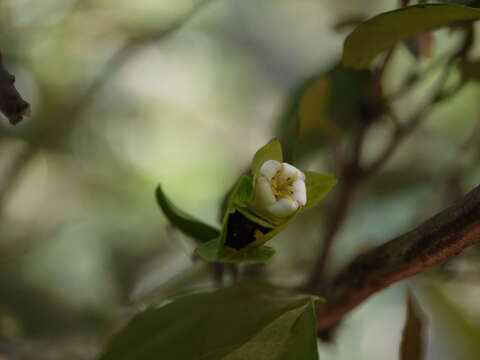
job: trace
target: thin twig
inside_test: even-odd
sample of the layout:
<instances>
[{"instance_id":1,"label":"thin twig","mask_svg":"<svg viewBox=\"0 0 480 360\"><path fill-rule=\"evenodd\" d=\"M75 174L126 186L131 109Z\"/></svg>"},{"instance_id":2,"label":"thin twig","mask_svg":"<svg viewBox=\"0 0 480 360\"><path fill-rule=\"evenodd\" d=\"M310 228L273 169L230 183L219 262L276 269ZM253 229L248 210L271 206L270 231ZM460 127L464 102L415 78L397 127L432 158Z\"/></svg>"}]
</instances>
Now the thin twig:
<instances>
[{"instance_id":1,"label":"thin twig","mask_svg":"<svg viewBox=\"0 0 480 360\"><path fill-rule=\"evenodd\" d=\"M450 56L437 83L432 96L427 99L424 105L402 125L398 120L390 142L386 147L370 165L364 166L361 162L361 152L368 127L372 119L367 119L363 122L353 143L354 151L350 160L345 165L340 181L346 182L340 188L335 208L328 220L323 240L323 246L316 260L304 287L308 291L318 291L323 288L324 284L325 271L328 260L335 238L345 221L353 199L359 184L364 182L377 173L388 161L399 147L402 142L417 129L433 108L437 104L453 96L461 90L465 83L464 78L448 92L444 90L451 68L458 57L463 56L469 51L472 43L472 28L468 27L464 40L459 49ZM373 99L369 99L372 104L383 102L382 80L387 67L392 58L394 47L385 55L384 60L376 72L372 90ZM388 102L380 108L380 112L392 111ZM372 116L378 116L378 112L374 112Z\"/></svg>"}]
</instances>

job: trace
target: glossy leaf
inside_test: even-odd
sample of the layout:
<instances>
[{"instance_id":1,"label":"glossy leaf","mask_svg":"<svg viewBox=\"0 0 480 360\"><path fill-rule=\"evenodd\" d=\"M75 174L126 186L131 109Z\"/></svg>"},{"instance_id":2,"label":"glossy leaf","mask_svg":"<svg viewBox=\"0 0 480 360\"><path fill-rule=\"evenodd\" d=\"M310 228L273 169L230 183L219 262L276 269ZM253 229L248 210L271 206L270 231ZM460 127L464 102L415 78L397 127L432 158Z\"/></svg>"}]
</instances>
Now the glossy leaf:
<instances>
[{"instance_id":1,"label":"glossy leaf","mask_svg":"<svg viewBox=\"0 0 480 360\"><path fill-rule=\"evenodd\" d=\"M182 297L163 307L149 310L138 315L119 333L110 342L98 360L151 360L164 359L187 360L216 360L220 359L233 360L253 359L258 360L318 360L313 303L317 298L257 282L241 282L232 287L205 294L198 294Z\"/></svg>"},{"instance_id":2,"label":"glossy leaf","mask_svg":"<svg viewBox=\"0 0 480 360\"><path fill-rule=\"evenodd\" d=\"M167 218L174 226L187 235L200 242L206 242L219 236L221 231L209 225L204 223L176 207L167 197L163 191L160 184L156 190L156 199L161 209Z\"/></svg>"},{"instance_id":3,"label":"glossy leaf","mask_svg":"<svg viewBox=\"0 0 480 360\"><path fill-rule=\"evenodd\" d=\"M307 192L307 203L302 210L306 210L314 206L327 195L330 190L336 185L337 181L336 177L331 174L325 174L307 171L305 173L305 180Z\"/></svg>"},{"instance_id":4,"label":"glossy leaf","mask_svg":"<svg viewBox=\"0 0 480 360\"><path fill-rule=\"evenodd\" d=\"M424 332L425 318L418 305L410 292L409 291L407 298L407 309L406 320L402 336L400 351L400 360L422 360L424 357L424 348L426 339L424 339Z\"/></svg>"},{"instance_id":5,"label":"glossy leaf","mask_svg":"<svg viewBox=\"0 0 480 360\"><path fill-rule=\"evenodd\" d=\"M253 159L251 168L254 175L256 175L260 169L263 164L268 160L276 160L282 163L283 159L282 150L279 140L275 138L268 143L256 152Z\"/></svg>"},{"instance_id":6,"label":"glossy leaf","mask_svg":"<svg viewBox=\"0 0 480 360\"><path fill-rule=\"evenodd\" d=\"M343 64L348 67L359 69L368 67L372 60L380 53L389 49L398 42L419 34L445 26L466 21L474 21L480 19L480 10L475 9L458 5L434 4L423 4L406 7L396 10L380 14L361 24L348 36L344 43Z\"/></svg>"}]
</instances>

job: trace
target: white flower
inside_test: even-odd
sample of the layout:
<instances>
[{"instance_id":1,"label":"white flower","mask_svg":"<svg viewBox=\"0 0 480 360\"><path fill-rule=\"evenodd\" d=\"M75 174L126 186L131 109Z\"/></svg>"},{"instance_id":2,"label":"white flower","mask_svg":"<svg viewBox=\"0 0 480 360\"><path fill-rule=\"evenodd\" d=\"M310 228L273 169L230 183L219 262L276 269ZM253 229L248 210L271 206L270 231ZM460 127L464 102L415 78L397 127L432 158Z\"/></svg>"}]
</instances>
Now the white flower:
<instances>
[{"instance_id":1,"label":"white flower","mask_svg":"<svg viewBox=\"0 0 480 360\"><path fill-rule=\"evenodd\" d=\"M292 214L301 206L305 205L307 200L306 196L305 175L298 169L287 163L281 163L275 160L268 160L261 167L256 179L255 196L252 205L254 209L271 216L283 218Z\"/></svg>"}]
</instances>

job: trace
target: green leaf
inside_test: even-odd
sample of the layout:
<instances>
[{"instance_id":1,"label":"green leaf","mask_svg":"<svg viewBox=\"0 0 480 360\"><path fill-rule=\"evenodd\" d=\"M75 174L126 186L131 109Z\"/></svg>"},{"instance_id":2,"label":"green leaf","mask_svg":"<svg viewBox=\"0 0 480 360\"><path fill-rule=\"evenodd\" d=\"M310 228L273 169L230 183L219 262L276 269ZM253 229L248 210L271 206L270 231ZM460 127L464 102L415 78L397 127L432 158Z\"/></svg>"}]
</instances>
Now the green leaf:
<instances>
[{"instance_id":1,"label":"green leaf","mask_svg":"<svg viewBox=\"0 0 480 360\"><path fill-rule=\"evenodd\" d=\"M330 190L336 185L337 181L336 176L329 174L325 174L307 171L305 173L305 180L307 192L307 204L301 210L306 210L316 205L319 201L323 199Z\"/></svg>"},{"instance_id":2,"label":"green leaf","mask_svg":"<svg viewBox=\"0 0 480 360\"><path fill-rule=\"evenodd\" d=\"M284 220L281 224L277 225L270 231L264 233L255 240L255 241L248 245L248 246L253 247L262 245L273 238L278 234L284 230L296 217L301 211L300 209L293 214Z\"/></svg>"},{"instance_id":3,"label":"green leaf","mask_svg":"<svg viewBox=\"0 0 480 360\"><path fill-rule=\"evenodd\" d=\"M342 64L338 63L328 72L328 76L331 82L331 94L329 102L328 115L329 119L340 127L343 133L348 133L355 132L360 124L359 118L366 110L370 112L372 109L368 108L369 102L369 95L371 92L373 74L371 70L357 71L344 67Z\"/></svg>"},{"instance_id":4,"label":"green leaf","mask_svg":"<svg viewBox=\"0 0 480 360\"><path fill-rule=\"evenodd\" d=\"M359 115L365 111L367 98L372 82L372 74L371 70L355 71L344 67L340 64L336 64L333 68L303 81L298 88L291 93L284 109L279 119L277 132L282 140L285 161L292 163L298 162L304 157L311 153L322 149L326 144L338 141L346 134L356 131L359 123Z\"/></svg>"},{"instance_id":5,"label":"green leaf","mask_svg":"<svg viewBox=\"0 0 480 360\"><path fill-rule=\"evenodd\" d=\"M275 250L270 247L261 245L257 246L247 246L238 250L228 246L225 246L221 243L219 238L201 244L195 249L196 254L204 260L209 262L232 263L248 263L252 264L257 263L265 263L275 254Z\"/></svg>"},{"instance_id":6,"label":"green leaf","mask_svg":"<svg viewBox=\"0 0 480 360\"><path fill-rule=\"evenodd\" d=\"M227 236L229 223L231 218L236 212L240 212L252 222L264 227L273 227L273 225L259 218L248 209L248 203L252 200L254 188L252 178L246 175L242 175L233 190L228 200L226 212L224 217L220 239L220 247L224 244ZM244 232L243 228L238 231Z\"/></svg>"},{"instance_id":7,"label":"green leaf","mask_svg":"<svg viewBox=\"0 0 480 360\"><path fill-rule=\"evenodd\" d=\"M229 202L231 206L246 207L251 200L253 195L254 186L253 185L253 180L250 176L242 175L239 180L233 192L232 193L231 198Z\"/></svg>"},{"instance_id":8,"label":"green leaf","mask_svg":"<svg viewBox=\"0 0 480 360\"><path fill-rule=\"evenodd\" d=\"M264 218L262 218L255 214L253 212L246 208L238 208L236 209L240 212L247 218L261 226L268 228L274 228L277 226L276 225Z\"/></svg>"},{"instance_id":9,"label":"green leaf","mask_svg":"<svg viewBox=\"0 0 480 360\"><path fill-rule=\"evenodd\" d=\"M265 233L269 233L274 227L274 225L252 213L247 206L253 195L253 178L243 175L236 184L227 203L227 208L223 222L221 233L214 239L199 245L196 250L196 254L205 260L210 262L233 263L263 263L270 259L274 254L275 250L267 246L263 246L263 241L250 247L249 245L255 242L258 237Z\"/></svg>"},{"instance_id":10,"label":"green leaf","mask_svg":"<svg viewBox=\"0 0 480 360\"><path fill-rule=\"evenodd\" d=\"M217 261L219 257L220 248L224 246L220 246L220 239L216 238L201 244L199 244L195 250L195 253L201 258L206 261L211 262L217 262Z\"/></svg>"},{"instance_id":11,"label":"green leaf","mask_svg":"<svg viewBox=\"0 0 480 360\"><path fill-rule=\"evenodd\" d=\"M233 263L264 263L274 255L275 250L263 245L284 229L300 212L313 206L324 197L329 190L336 184L335 176L310 172L306 172L307 204L296 212L287 218L276 219L266 218L265 215L256 213L247 206L254 195L253 178L242 175L234 188L228 200L221 232L219 236L197 247L196 254L203 259L210 262ZM277 160L281 161L281 150L279 142L275 139L257 152L253 164L263 164L264 160L277 156ZM276 153L278 155L267 155Z\"/></svg>"},{"instance_id":12,"label":"green leaf","mask_svg":"<svg viewBox=\"0 0 480 360\"><path fill-rule=\"evenodd\" d=\"M316 346L315 332L306 332L301 330L306 329L315 329L315 314L312 306L306 305L289 311L279 317L267 326L241 347L225 357L224 360L266 359L280 359L284 360L309 359L318 359L318 352ZM296 333L295 339L290 340L291 335Z\"/></svg>"},{"instance_id":13,"label":"green leaf","mask_svg":"<svg viewBox=\"0 0 480 360\"><path fill-rule=\"evenodd\" d=\"M198 294L182 297L163 307L149 310L139 314L119 333L110 342L98 360L156 360L160 359L193 360L197 359L206 360L244 360L248 359L263 360L317 360L318 356L316 340L314 302L317 298L258 282L240 282L232 287L205 294Z\"/></svg>"},{"instance_id":14,"label":"green leaf","mask_svg":"<svg viewBox=\"0 0 480 360\"><path fill-rule=\"evenodd\" d=\"M424 347L425 343L424 334L424 328L425 318L418 305L410 292L408 292L407 299L407 317L402 336L400 351L400 360L421 360L424 356Z\"/></svg>"},{"instance_id":15,"label":"green leaf","mask_svg":"<svg viewBox=\"0 0 480 360\"><path fill-rule=\"evenodd\" d=\"M217 229L196 219L178 208L167 198L160 185L156 188L156 199L161 209L170 222L177 228L184 233L200 242L205 242L220 236L220 231Z\"/></svg>"},{"instance_id":16,"label":"green leaf","mask_svg":"<svg viewBox=\"0 0 480 360\"><path fill-rule=\"evenodd\" d=\"M252 167L252 172L255 176L259 171L264 162L268 160L276 160L282 163L283 159L282 150L279 140L276 138L274 138L256 152L253 159L251 169Z\"/></svg>"},{"instance_id":17,"label":"green leaf","mask_svg":"<svg viewBox=\"0 0 480 360\"><path fill-rule=\"evenodd\" d=\"M237 250L233 248L229 247L224 247L221 255L217 259L218 262L225 263L247 263L251 264L260 263L264 263L268 261L275 253L275 249L268 246L257 246L255 247L247 247L243 249Z\"/></svg>"},{"instance_id":18,"label":"green leaf","mask_svg":"<svg viewBox=\"0 0 480 360\"><path fill-rule=\"evenodd\" d=\"M344 43L343 60L343 64L348 67L359 69L368 67L372 60L380 53L389 49L398 42L419 34L436 29L440 27L466 21L474 21L480 19L480 10L457 5L433 4L424 4L406 7L396 10L380 14L359 25L347 38Z\"/></svg>"},{"instance_id":19,"label":"green leaf","mask_svg":"<svg viewBox=\"0 0 480 360\"><path fill-rule=\"evenodd\" d=\"M313 80L306 88L301 96L298 108L299 136L305 136L313 132L321 132L332 138L339 139L342 133L340 128L328 116L328 107L331 94L331 79L326 74Z\"/></svg>"}]
</instances>

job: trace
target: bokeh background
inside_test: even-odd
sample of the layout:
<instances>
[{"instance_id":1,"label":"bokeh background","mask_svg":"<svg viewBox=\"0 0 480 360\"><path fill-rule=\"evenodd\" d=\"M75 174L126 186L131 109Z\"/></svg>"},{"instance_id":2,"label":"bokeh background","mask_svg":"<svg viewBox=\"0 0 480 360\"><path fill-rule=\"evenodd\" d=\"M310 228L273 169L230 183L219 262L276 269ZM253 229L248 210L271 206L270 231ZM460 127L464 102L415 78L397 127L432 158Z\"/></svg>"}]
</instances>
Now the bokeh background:
<instances>
[{"instance_id":1,"label":"bokeh background","mask_svg":"<svg viewBox=\"0 0 480 360\"><path fill-rule=\"evenodd\" d=\"M236 179L247 167L255 151L274 136L285 133L283 120L287 104L305 80L329 70L340 60L343 39L352 28L337 24L367 17L395 8L397 1L271 0L212 0L202 3L189 0L0 0L0 47L9 70L16 75L19 92L32 104L32 116L16 127L0 121L0 360L92 359L112 332L121 327L132 312L182 293L212 288L213 281L206 265L192 261L193 242L170 227L156 205L153 191L159 182L176 205L212 224L218 224L220 202ZM479 182L477 124L480 115L479 86L471 82L453 99L437 107L419 131L404 144L385 168L363 188L335 244L328 271L333 273L358 253L402 233L438 211ZM341 328L335 344L320 344L321 360L359 359L378 360L396 359L405 313L405 289L412 286L429 317L429 359L480 359L480 313L480 250L476 248L417 279L392 286L356 309ZM320 207L303 215L287 231L272 242L278 253L264 271L273 282L295 286L305 279L321 241L322 224L329 209L330 195ZM386 89L395 89L412 66L426 69L458 42L458 35L446 29L436 32L433 56L416 62L406 48L399 49L386 77ZM298 159L300 168L335 173L337 167L326 147L319 146ZM439 74L434 68L429 78L414 93L398 102L398 115L406 115ZM384 145L387 125L382 125L367 138L367 156Z\"/></svg>"}]
</instances>

